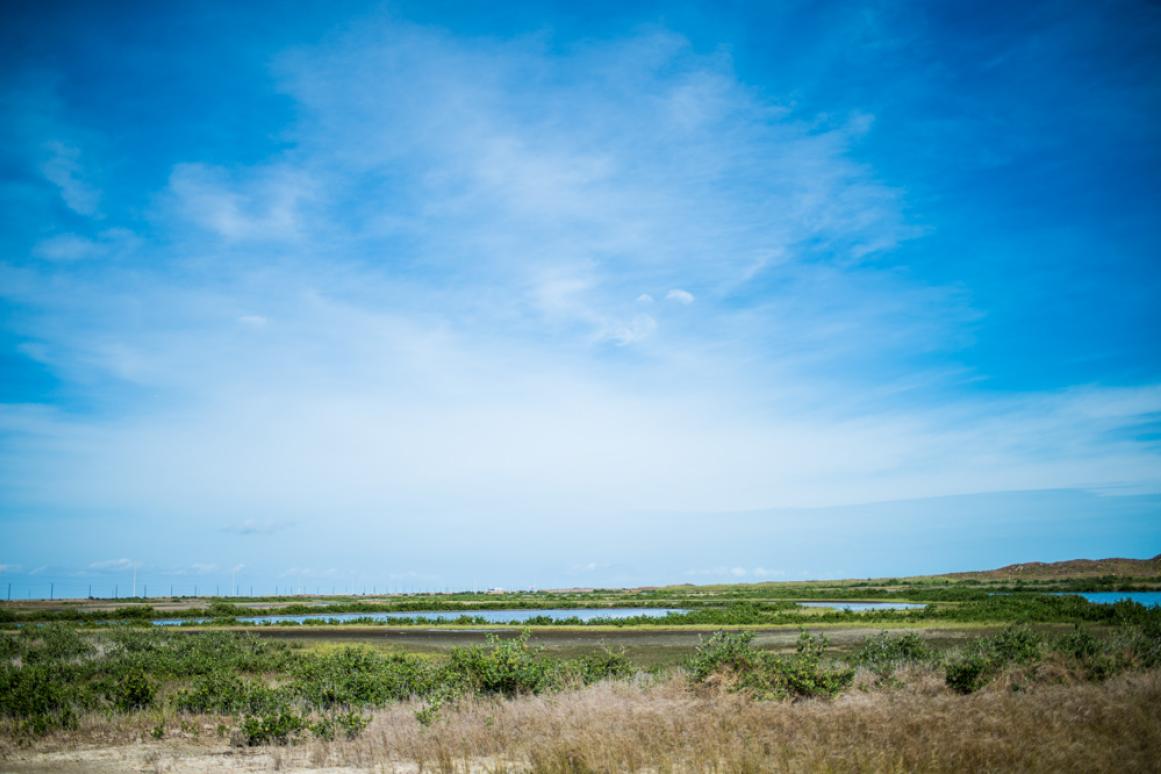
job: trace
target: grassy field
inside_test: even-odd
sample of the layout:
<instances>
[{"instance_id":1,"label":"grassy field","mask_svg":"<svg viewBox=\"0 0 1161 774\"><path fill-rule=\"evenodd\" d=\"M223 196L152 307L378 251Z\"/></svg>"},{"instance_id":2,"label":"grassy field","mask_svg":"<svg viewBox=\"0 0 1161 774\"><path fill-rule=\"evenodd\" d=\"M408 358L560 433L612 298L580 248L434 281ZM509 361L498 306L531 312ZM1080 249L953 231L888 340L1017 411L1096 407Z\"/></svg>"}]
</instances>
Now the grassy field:
<instances>
[{"instance_id":1,"label":"grassy field","mask_svg":"<svg viewBox=\"0 0 1161 774\"><path fill-rule=\"evenodd\" d=\"M1154 772L1161 752L1161 728L1154 713L1161 700L1161 676L1155 673L1123 675L1102 683L1060 684L1016 692L999 684L967 697L948 693L938 675L909 675L903 688L849 692L832 701L758 702L721 690L691 691L678 679L640 685L607 682L559 694L502 699L476 698L463 701L426 728L413 721L417 703L407 701L375 712L368 728L356 740L307 740L292 746L234 747L216 734L214 718L193 717L154 740L149 718L125 717L113 729L103 722L84 726L68 739L12 750L2 770L29 774L144 771L178 774L227 771L524 772L716 771L721 772L957 772L974 771L1051 772Z\"/></svg>"},{"instance_id":2,"label":"grassy field","mask_svg":"<svg viewBox=\"0 0 1161 774\"><path fill-rule=\"evenodd\" d=\"M288 769L484 771L1069 770L1153 770L1161 755L1161 728L1153 711L1161 694L1161 610L1130 603L1098 605L1048 591L1077 590L1070 579L1052 578L1031 588L1001 580L927 578L867 582L431 596L418 598L179 600L116 607L94 600L4 606L0 637L0 771L187 771ZM515 626L462 623L239 626L239 614L280 610L408 611L654 605L689 610L679 618ZM923 610L859 612L797 608L796 599L884 599L922 602ZM167 606L208 621L197 626L159 628L148 623ZM1102 584L1149 588L1152 575Z\"/></svg>"}]
</instances>

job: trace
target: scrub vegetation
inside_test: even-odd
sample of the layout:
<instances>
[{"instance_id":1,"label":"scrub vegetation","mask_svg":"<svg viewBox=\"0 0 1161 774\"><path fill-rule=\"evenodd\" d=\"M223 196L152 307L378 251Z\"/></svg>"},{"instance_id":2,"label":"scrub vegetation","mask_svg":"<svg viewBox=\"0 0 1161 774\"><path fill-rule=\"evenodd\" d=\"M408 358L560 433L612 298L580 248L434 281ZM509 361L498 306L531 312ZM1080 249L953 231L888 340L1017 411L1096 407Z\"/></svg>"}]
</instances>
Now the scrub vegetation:
<instances>
[{"instance_id":1,"label":"scrub vegetation","mask_svg":"<svg viewBox=\"0 0 1161 774\"><path fill-rule=\"evenodd\" d=\"M452 649L448 656L434 657L355 646L309 648L238 632L193 632L121 626L93 630L62 623L30 625L2 635L3 663L0 667L0 726L10 744L28 743L51 734L68 734L103 720L113 725L127 717L148 718L157 739L210 718L216 733L239 746L284 745L311 740L355 739L370 725L374 712L403 703L413 707L413 723L429 727L467 701L567 694L600 682L617 682L643 689L660 682L681 682L692 695L708 691L732 694L753 702L827 701L848 693L899 690L910 682L929 683L937 676L945 694L965 696L1001 683L1008 691L1026 691L1049 685L1099 683L1130 673L1153 674L1161 667L1161 610L1139 609L1116 626L1078 627L1049 635L1019 623L951 650L934 650L916 633L881 631L845 655L834 652L823 634L802 631L793 650L785 653L756 648L751 631L715 631L680 667L642 671L621 652L603 648L578 659L555 658L534 644L527 629L514 637L490 636L485 645Z\"/></svg>"},{"instance_id":2,"label":"scrub vegetation","mask_svg":"<svg viewBox=\"0 0 1161 774\"><path fill-rule=\"evenodd\" d=\"M0 634L0 758L31 761L54 746L153 744L159 756L181 744L228 750L231 757L266 754L307 767L395 764L442 770L548 771L845 769L948 770L1015 768L1033 770L1133 768L1132 760L1161 760L1161 733L1150 709L1161 695L1161 609L1128 602L1100 606L1073 596L963 582L919 582L892 591L853 584L826 587L803 584L578 592L566 594L512 594L498 600L462 595L370 602L347 601L327 608L415 605L427 610L474 606L673 606L689 611L668 618L603 621L635 629L700 632L696 646L662 663L597 643L597 635L618 643L617 629L596 629L585 648L566 657L543 646L560 623L539 620L522 628L492 624L486 640L428 653L367 645L271 636L282 630L150 626L157 609L143 605L110 609L9 607ZM220 622L235 621L241 613L321 609L292 600L217 601L188 608ZM922 601L923 610L863 612L797 607L796 599ZM957 716L962 735L924 751L908 740L950 734ZM1065 732L1086 745L1070 763L1060 758ZM773 640L763 625L797 627ZM990 748L961 736L990 733ZM1051 705L1057 725L1035 719ZM827 638L842 633L838 647Z\"/></svg>"},{"instance_id":3,"label":"scrub vegetation","mask_svg":"<svg viewBox=\"0 0 1161 774\"><path fill-rule=\"evenodd\" d=\"M365 597L289 597L189 599L75 600L0 604L0 624L59 621L94 624L112 622L145 623L162 618L185 622L191 626L239 626L244 618L271 615L299 616L354 615L346 620L277 621L264 626L354 625L359 626L574 626L643 627L830 624L902 624L977 623L1000 624L1014 622L1119 624L1126 616L1136 615L1131 606L1091 604L1075 594L1086 591L1153 591L1161 589L1161 575L1111 576L1073 578L979 580L946 576L852 581L746 584L723 586L676 586L640 589L592 589L568 591L421 594ZM635 616L623 618L535 617L509 625L480 618L481 611L508 610L573 609L591 614L611 608L668 608L683 611L661 616ZM847 602L911 603L924 606L917 609L853 611L842 607ZM424 616L427 611L458 614L448 621ZM831 602L831 608L802 608L798 602ZM404 617L381 620L365 617L375 613L393 613Z\"/></svg>"}]
</instances>

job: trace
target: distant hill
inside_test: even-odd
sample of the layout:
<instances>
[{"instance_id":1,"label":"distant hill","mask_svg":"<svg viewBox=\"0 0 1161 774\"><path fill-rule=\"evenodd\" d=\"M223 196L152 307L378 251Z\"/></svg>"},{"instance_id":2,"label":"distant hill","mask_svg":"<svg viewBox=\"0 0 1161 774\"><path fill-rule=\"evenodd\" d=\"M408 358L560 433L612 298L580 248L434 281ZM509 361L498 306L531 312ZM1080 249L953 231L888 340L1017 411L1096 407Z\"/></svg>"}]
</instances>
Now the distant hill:
<instances>
[{"instance_id":1,"label":"distant hill","mask_svg":"<svg viewBox=\"0 0 1161 774\"><path fill-rule=\"evenodd\" d=\"M1041 562L1030 562L1014 564L991 570L947 574L940 576L960 580L974 579L979 580L1043 580L1113 576L1128 577L1161 577L1161 554L1149 559L1109 558L1103 559L1078 559L1047 563Z\"/></svg>"}]
</instances>

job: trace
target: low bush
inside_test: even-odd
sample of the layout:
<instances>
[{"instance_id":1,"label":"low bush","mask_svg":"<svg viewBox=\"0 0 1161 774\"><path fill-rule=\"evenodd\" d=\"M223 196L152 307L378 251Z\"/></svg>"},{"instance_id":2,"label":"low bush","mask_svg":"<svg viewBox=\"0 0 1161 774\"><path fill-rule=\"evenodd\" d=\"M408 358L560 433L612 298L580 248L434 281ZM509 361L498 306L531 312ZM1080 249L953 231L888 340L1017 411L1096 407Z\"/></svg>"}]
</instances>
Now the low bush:
<instances>
[{"instance_id":1,"label":"low bush","mask_svg":"<svg viewBox=\"0 0 1161 774\"><path fill-rule=\"evenodd\" d=\"M239 725L240 743L250 747L268 744L286 745L294 741L302 732L310 727L309 719L287 708L260 715L244 717Z\"/></svg>"},{"instance_id":2,"label":"low bush","mask_svg":"<svg viewBox=\"0 0 1161 774\"><path fill-rule=\"evenodd\" d=\"M139 670L132 670L121 674L107 681L104 686L104 697L118 712L126 713L147 708L153 705L157 692L157 686L145 673Z\"/></svg>"},{"instance_id":3,"label":"low bush","mask_svg":"<svg viewBox=\"0 0 1161 774\"><path fill-rule=\"evenodd\" d=\"M36 663L80 660L94 652L91 642L80 634L75 627L62 623L51 623L27 627L22 630L21 656L24 662Z\"/></svg>"},{"instance_id":4,"label":"low bush","mask_svg":"<svg viewBox=\"0 0 1161 774\"><path fill-rule=\"evenodd\" d=\"M632 675L636 669L625 653L623 649L613 650L606 646L601 648L598 652L586 655L572 663L574 672L578 675L580 682L586 685L608 679L623 679Z\"/></svg>"},{"instance_id":5,"label":"low bush","mask_svg":"<svg viewBox=\"0 0 1161 774\"><path fill-rule=\"evenodd\" d=\"M1012 664L1027 666L1037 664L1044 654L1044 638L1026 625L1014 624L994 635L976 640L947 662L945 668L945 680L947 685L958 692L966 694L977 690L986 684L1005 667Z\"/></svg>"},{"instance_id":6,"label":"low bush","mask_svg":"<svg viewBox=\"0 0 1161 774\"><path fill-rule=\"evenodd\" d=\"M699 648L687 665L693 682L705 682L713 675L720 675L735 689L763 699L792 699L814 697L834 697L853 682L854 670L848 666L828 662L823 656L828 640L823 636L802 631L793 655L783 656L755 649L752 643L753 636L750 632L736 633L718 632Z\"/></svg>"},{"instance_id":7,"label":"low bush","mask_svg":"<svg viewBox=\"0 0 1161 774\"><path fill-rule=\"evenodd\" d=\"M890 678L898 667L904 664L926 662L935 657L930 648L917 633L911 632L893 636L884 630L874 637L867 639L853 657L854 663L867 669L882 680Z\"/></svg>"},{"instance_id":8,"label":"low bush","mask_svg":"<svg viewBox=\"0 0 1161 774\"><path fill-rule=\"evenodd\" d=\"M256 681L243 679L225 670L217 670L194 678L189 687L178 692L173 701L179 711L197 714L205 713L226 715L238 713L255 714L269 713L285 706L288 702L282 692L270 688Z\"/></svg>"},{"instance_id":9,"label":"low bush","mask_svg":"<svg viewBox=\"0 0 1161 774\"><path fill-rule=\"evenodd\" d=\"M530 631L524 630L518 637L505 639L489 634L486 647L453 648L445 679L462 680L466 688L476 693L512 696L531 693L535 694L559 686L561 681L560 663L544 656L543 649L529 645Z\"/></svg>"},{"instance_id":10,"label":"low bush","mask_svg":"<svg viewBox=\"0 0 1161 774\"><path fill-rule=\"evenodd\" d=\"M293 673L295 678L290 688L293 694L315 708L326 710L336 707L375 707L429 692L433 678L430 667L419 657L402 654L383 654L368 647L345 647L330 653L305 656L294 666Z\"/></svg>"},{"instance_id":11,"label":"low bush","mask_svg":"<svg viewBox=\"0 0 1161 774\"><path fill-rule=\"evenodd\" d=\"M996 671L996 665L981 653L973 652L964 654L948 662L945 668L945 681L948 686L959 693L966 694L972 693L980 688L990 680Z\"/></svg>"},{"instance_id":12,"label":"low bush","mask_svg":"<svg viewBox=\"0 0 1161 774\"><path fill-rule=\"evenodd\" d=\"M310 724L310 730L317 737L324 740L331 741L335 739L340 735L347 739L355 739L367 728L371 718L355 711L349 711L326 716Z\"/></svg>"},{"instance_id":13,"label":"low bush","mask_svg":"<svg viewBox=\"0 0 1161 774\"><path fill-rule=\"evenodd\" d=\"M32 663L21 667L6 667L0 670L0 714L17 720L20 732L39 735L58 729L74 728L77 724L78 712L92 701L87 691L73 687L69 667L51 663Z\"/></svg>"},{"instance_id":14,"label":"low bush","mask_svg":"<svg viewBox=\"0 0 1161 774\"><path fill-rule=\"evenodd\" d=\"M703 682L711 675L727 669L736 672L744 671L753 668L758 652L752 645L754 635L750 632L733 632L719 631L713 633L708 640L699 644L694 653L686 662L686 668L694 682Z\"/></svg>"}]
</instances>

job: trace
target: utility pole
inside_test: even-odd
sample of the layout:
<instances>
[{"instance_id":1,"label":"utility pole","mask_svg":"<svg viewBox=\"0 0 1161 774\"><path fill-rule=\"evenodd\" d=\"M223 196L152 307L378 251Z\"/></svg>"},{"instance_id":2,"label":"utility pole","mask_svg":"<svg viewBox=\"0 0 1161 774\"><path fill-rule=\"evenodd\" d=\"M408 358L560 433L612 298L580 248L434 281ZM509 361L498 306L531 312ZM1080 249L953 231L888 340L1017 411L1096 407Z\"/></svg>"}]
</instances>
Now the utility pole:
<instances>
[{"instance_id":1,"label":"utility pole","mask_svg":"<svg viewBox=\"0 0 1161 774\"><path fill-rule=\"evenodd\" d=\"M55 595L54 591L55 585L53 582L50 582L50 601L54 600Z\"/></svg>"},{"instance_id":2,"label":"utility pole","mask_svg":"<svg viewBox=\"0 0 1161 774\"><path fill-rule=\"evenodd\" d=\"M136 563L133 563L132 585L131 592L131 597L136 597L136 578L137 572Z\"/></svg>"}]
</instances>

